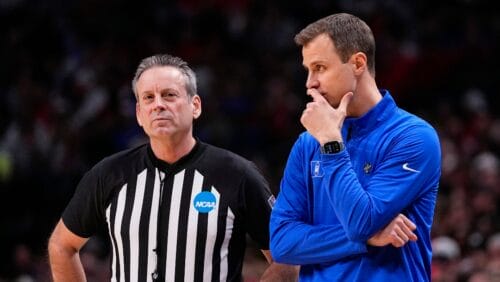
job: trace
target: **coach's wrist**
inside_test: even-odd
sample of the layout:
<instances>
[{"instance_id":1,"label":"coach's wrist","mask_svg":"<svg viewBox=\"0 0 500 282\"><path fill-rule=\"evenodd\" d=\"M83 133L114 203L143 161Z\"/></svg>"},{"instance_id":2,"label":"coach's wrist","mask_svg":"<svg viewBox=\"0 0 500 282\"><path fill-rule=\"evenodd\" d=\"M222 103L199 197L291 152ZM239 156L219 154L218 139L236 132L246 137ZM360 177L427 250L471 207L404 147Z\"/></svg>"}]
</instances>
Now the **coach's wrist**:
<instances>
[{"instance_id":1,"label":"coach's wrist","mask_svg":"<svg viewBox=\"0 0 500 282\"><path fill-rule=\"evenodd\" d=\"M323 136L319 138L318 137L318 142L319 142L321 146L323 146L327 143L335 141L340 142L344 141L343 140L340 134L331 134L333 135Z\"/></svg>"}]
</instances>

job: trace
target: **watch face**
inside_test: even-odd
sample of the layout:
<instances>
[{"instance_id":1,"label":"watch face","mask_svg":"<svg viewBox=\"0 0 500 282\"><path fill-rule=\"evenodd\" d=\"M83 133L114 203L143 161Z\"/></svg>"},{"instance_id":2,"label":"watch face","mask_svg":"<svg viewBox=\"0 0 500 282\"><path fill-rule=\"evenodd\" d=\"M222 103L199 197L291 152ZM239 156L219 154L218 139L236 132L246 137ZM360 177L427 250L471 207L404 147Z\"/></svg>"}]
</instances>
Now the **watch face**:
<instances>
[{"instance_id":1,"label":"watch face","mask_svg":"<svg viewBox=\"0 0 500 282\"><path fill-rule=\"evenodd\" d=\"M327 154L333 154L342 151L343 147L343 143L338 141L332 141L325 143L322 147L322 153Z\"/></svg>"}]
</instances>

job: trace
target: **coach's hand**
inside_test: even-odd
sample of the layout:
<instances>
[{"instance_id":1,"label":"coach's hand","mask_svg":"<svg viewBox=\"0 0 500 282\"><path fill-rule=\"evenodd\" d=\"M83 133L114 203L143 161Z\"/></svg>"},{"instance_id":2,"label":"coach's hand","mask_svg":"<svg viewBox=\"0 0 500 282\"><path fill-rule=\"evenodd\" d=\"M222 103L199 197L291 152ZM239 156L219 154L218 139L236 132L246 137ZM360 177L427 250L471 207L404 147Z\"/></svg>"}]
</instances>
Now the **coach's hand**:
<instances>
[{"instance_id":1,"label":"coach's hand","mask_svg":"<svg viewBox=\"0 0 500 282\"><path fill-rule=\"evenodd\" d=\"M403 214L399 214L382 230L378 232L366 242L372 246L385 246L390 244L398 248L403 246L410 241L415 241L418 239L416 235L413 231L416 230L416 225L411 221Z\"/></svg>"},{"instance_id":2,"label":"coach's hand","mask_svg":"<svg viewBox=\"0 0 500 282\"><path fill-rule=\"evenodd\" d=\"M336 108L332 107L325 98L319 93L317 89L312 88L307 90L307 94L312 97L312 101L306 104L306 108L303 112L300 121L309 133L322 145L327 142L336 140L341 141L342 140L341 129L346 116L347 111L346 109L352 98L353 94L352 92L346 93L342 98L338 107Z\"/></svg>"}]
</instances>

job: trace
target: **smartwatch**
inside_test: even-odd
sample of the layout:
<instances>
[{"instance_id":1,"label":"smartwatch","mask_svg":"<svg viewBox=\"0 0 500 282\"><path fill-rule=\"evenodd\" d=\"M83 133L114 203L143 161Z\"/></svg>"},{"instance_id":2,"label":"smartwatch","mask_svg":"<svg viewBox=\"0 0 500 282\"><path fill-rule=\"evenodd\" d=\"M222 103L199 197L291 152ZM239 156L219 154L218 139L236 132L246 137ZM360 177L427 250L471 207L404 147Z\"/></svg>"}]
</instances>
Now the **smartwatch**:
<instances>
[{"instance_id":1,"label":"smartwatch","mask_svg":"<svg viewBox=\"0 0 500 282\"><path fill-rule=\"evenodd\" d=\"M335 154L341 152L345 147L342 141L331 141L324 144L324 145L320 147L320 150L322 154Z\"/></svg>"}]
</instances>

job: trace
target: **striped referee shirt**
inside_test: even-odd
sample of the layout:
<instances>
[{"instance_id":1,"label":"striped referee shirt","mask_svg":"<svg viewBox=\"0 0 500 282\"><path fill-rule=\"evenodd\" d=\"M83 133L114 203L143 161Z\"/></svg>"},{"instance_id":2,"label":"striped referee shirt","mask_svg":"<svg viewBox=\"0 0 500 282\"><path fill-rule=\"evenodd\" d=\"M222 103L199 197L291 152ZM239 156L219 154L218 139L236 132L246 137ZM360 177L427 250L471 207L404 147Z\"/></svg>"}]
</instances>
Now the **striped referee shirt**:
<instances>
[{"instance_id":1,"label":"striped referee shirt","mask_svg":"<svg viewBox=\"0 0 500 282\"><path fill-rule=\"evenodd\" d=\"M73 197L63 213L62 219L69 230L82 237L89 238L103 225L107 227L112 245L111 281L153 281L154 276L160 281L242 281L241 273L246 242L247 232L261 249L268 249L269 234L268 229L269 219L273 197L266 181L253 163L231 152L198 141L192 151L174 164L168 164L155 157L149 144L121 152L106 158L93 167L81 180Z\"/></svg>"}]
</instances>

